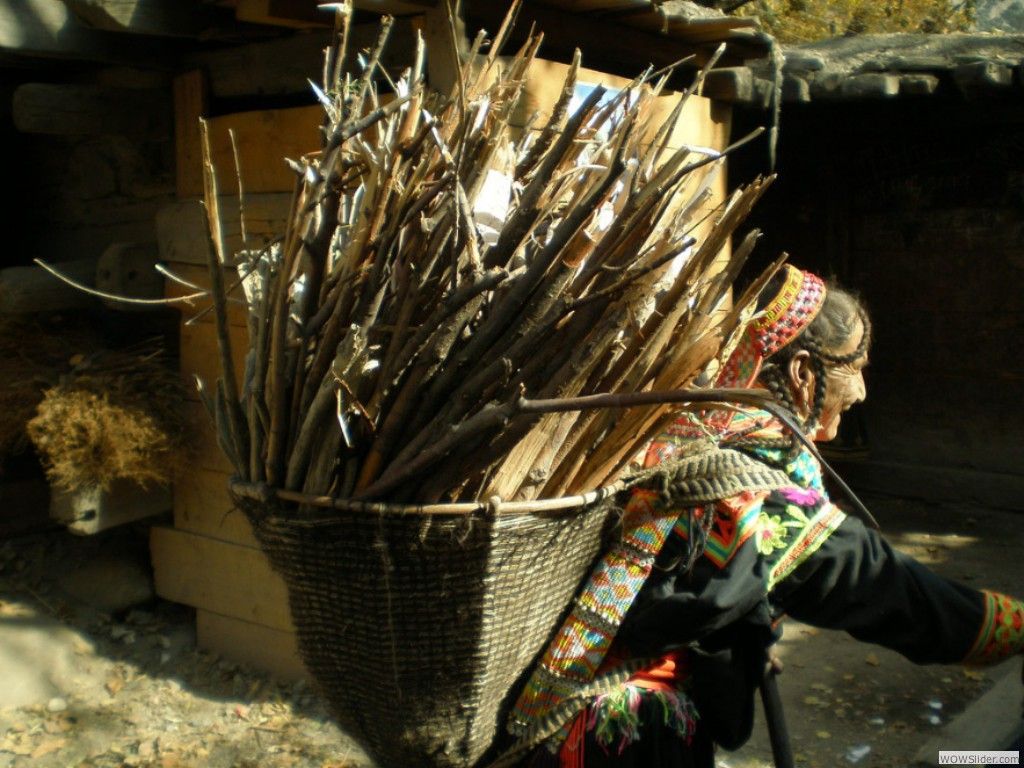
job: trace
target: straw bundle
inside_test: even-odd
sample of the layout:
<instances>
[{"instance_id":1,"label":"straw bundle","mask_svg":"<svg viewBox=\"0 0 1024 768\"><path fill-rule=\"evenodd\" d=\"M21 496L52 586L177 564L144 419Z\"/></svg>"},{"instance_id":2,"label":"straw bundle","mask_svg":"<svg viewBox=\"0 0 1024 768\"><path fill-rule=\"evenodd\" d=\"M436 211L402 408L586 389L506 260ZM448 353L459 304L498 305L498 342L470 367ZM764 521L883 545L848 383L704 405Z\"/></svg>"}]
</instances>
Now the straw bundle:
<instances>
[{"instance_id":1,"label":"straw bundle","mask_svg":"<svg viewBox=\"0 0 1024 768\"><path fill-rule=\"evenodd\" d=\"M125 479L143 486L169 483L173 471L184 458L188 433L181 407L184 400L184 386L177 374L160 361L160 351L103 351L88 355L76 354L72 360L72 370L61 377L59 384L46 389L26 430L55 486L70 492L94 488L109 489L114 480Z\"/></svg>"},{"instance_id":2,"label":"straw bundle","mask_svg":"<svg viewBox=\"0 0 1024 768\"><path fill-rule=\"evenodd\" d=\"M717 354L738 323L738 312L717 311L758 233L749 234L723 263L715 264L730 236L770 181L758 179L707 214L708 172L721 157L665 146L687 94L663 125L652 124L651 108L668 74L648 72L617 94L595 88L574 112L569 109L580 61L578 54L548 123L534 130L516 131L509 122L542 37L536 35L506 61L496 55L509 29L508 19L486 54L478 35L450 95L429 94L423 84L424 45L419 41L414 64L384 98L373 85L390 24L387 20L359 78L342 74L349 15L338 10L336 42L326 53L322 87L313 86L325 109L322 150L291 163L297 179L288 227L280 242L244 265L251 335L243 382L232 371L222 273L210 260L224 376L204 398L224 449L241 480L314 496L422 503L493 498L532 499L599 487L615 478L644 443L673 416L667 406L586 414L531 411L524 396L565 401L583 395L685 387ZM206 152L206 199L215 254L226 262L217 206L217 179Z\"/></svg>"}]
</instances>

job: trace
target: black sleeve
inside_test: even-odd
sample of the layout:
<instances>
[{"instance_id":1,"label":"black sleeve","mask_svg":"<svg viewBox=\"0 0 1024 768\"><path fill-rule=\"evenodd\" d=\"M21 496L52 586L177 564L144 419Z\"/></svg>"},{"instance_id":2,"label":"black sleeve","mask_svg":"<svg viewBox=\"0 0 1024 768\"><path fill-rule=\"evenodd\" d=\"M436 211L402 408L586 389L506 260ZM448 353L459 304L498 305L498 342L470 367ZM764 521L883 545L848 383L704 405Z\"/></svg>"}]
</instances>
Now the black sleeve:
<instances>
[{"instance_id":1,"label":"black sleeve","mask_svg":"<svg viewBox=\"0 0 1024 768\"><path fill-rule=\"evenodd\" d=\"M669 567L656 567L625 619L618 637L636 656L655 656L677 647L705 639L724 629L740 623L749 629L751 625L770 626L771 619L766 600L766 565L751 539L739 547L727 569L719 569L703 558L699 559L691 572L686 572L677 565L682 555L682 543L674 536L666 545L658 564L670 563Z\"/></svg>"},{"instance_id":2,"label":"black sleeve","mask_svg":"<svg viewBox=\"0 0 1024 768\"><path fill-rule=\"evenodd\" d=\"M773 604L798 620L819 627L844 630L856 638L895 650L916 663L955 663L964 660L977 640L985 619L985 596L979 591L940 576L912 558L895 550L877 532L867 529L856 519L848 518L794 573L777 585L772 596Z\"/></svg>"}]
</instances>

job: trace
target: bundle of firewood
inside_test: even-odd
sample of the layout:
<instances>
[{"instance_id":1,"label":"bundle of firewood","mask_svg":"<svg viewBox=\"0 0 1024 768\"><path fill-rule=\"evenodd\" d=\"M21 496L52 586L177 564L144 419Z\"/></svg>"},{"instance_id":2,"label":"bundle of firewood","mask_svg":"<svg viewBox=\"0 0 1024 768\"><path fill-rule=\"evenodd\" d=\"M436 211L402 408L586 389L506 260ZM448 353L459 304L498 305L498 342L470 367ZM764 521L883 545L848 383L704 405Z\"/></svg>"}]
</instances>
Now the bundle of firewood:
<instances>
[{"instance_id":1,"label":"bundle of firewood","mask_svg":"<svg viewBox=\"0 0 1024 768\"><path fill-rule=\"evenodd\" d=\"M537 399L571 404L587 394L674 390L688 385L717 356L739 323L739 312L728 309L729 287L758 235L753 232L731 251L728 238L768 184L759 179L710 210L710 172L725 154L702 149L668 150L667 141L688 94L661 126L652 124L652 107L670 73L648 71L617 93L597 87L571 110L579 63L577 56L547 124L516 129L509 123L542 38L535 36L505 60L496 55L507 35L508 20L488 48L480 35L463 61L451 94L430 93L424 88L422 40L410 70L393 79L378 66L390 25L385 19L376 48L362 56L362 75L344 74L348 14L338 11L336 43L326 52L322 86L313 86L324 108L322 150L292 162L297 180L287 232L269 249L248 255L240 269L249 307L250 344L242 382L233 374L226 322L225 287L219 264L211 262L224 376L204 398L216 421L219 439L242 481L316 496L409 502L552 497L601 486L615 478L648 440L674 416L676 405L577 411L535 403ZM223 263L215 174L207 155L206 198L215 248ZM375 80L388 82L389 95L378 94Z\"/></svg>"}]
</instances>

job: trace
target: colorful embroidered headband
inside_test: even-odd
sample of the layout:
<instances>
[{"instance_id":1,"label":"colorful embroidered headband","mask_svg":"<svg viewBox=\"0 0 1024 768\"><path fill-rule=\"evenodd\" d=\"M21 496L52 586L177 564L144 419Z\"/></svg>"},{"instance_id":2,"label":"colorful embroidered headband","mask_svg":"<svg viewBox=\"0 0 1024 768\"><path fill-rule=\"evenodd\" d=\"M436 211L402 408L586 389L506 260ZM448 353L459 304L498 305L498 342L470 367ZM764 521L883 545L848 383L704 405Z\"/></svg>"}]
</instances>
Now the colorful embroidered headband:
<instances>
[{"instance_id":1,"label":"colorful embroidered headband","mask_svg":"<svg viewBox=\"0 0 1024 768\"><path fill-rule=\"evenodd\" d=\"M785 265L785 280L778 294L750 324L746 334L728 360L716 382L717 387L750 387L756 379L764 360L777 352L796 338L816 317L825 300L826 288L821 278L809 272L802 271L790 265Z\"/></svg>"}]
</instances>

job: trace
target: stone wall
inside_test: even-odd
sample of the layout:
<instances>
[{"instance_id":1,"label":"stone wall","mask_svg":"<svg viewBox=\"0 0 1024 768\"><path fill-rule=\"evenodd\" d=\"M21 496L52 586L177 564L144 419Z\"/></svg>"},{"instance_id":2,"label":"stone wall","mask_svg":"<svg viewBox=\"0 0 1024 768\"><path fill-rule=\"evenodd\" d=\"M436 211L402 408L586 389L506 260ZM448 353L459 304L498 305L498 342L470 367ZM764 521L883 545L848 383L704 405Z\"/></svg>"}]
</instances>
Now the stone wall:
<instances>
[{"instance_id":1,"label":"stone wall","mask_svg":"<svg viewBox=\"0 0 1024 768\"><path fill-rule=\"evenodd\" d=\"M1020 340L1024 331L1024 157L1019 150L1024 108L1015 102L933 99L817 104L784 109L779 150L779 180L753 218L767 233L755 262L763 263L780 250L791 252L794 263L834 275L863 294L875 323L875 340L868 377L869 401L848 419L845 437L854 443L866 437L869 450L865 461L851 465L851 479L869 487L939 498L952 496L1024 509L1024 363ZM764 150L753 150L733 165L733 182L763 167Z\"/></svg>"}]
</instances>

